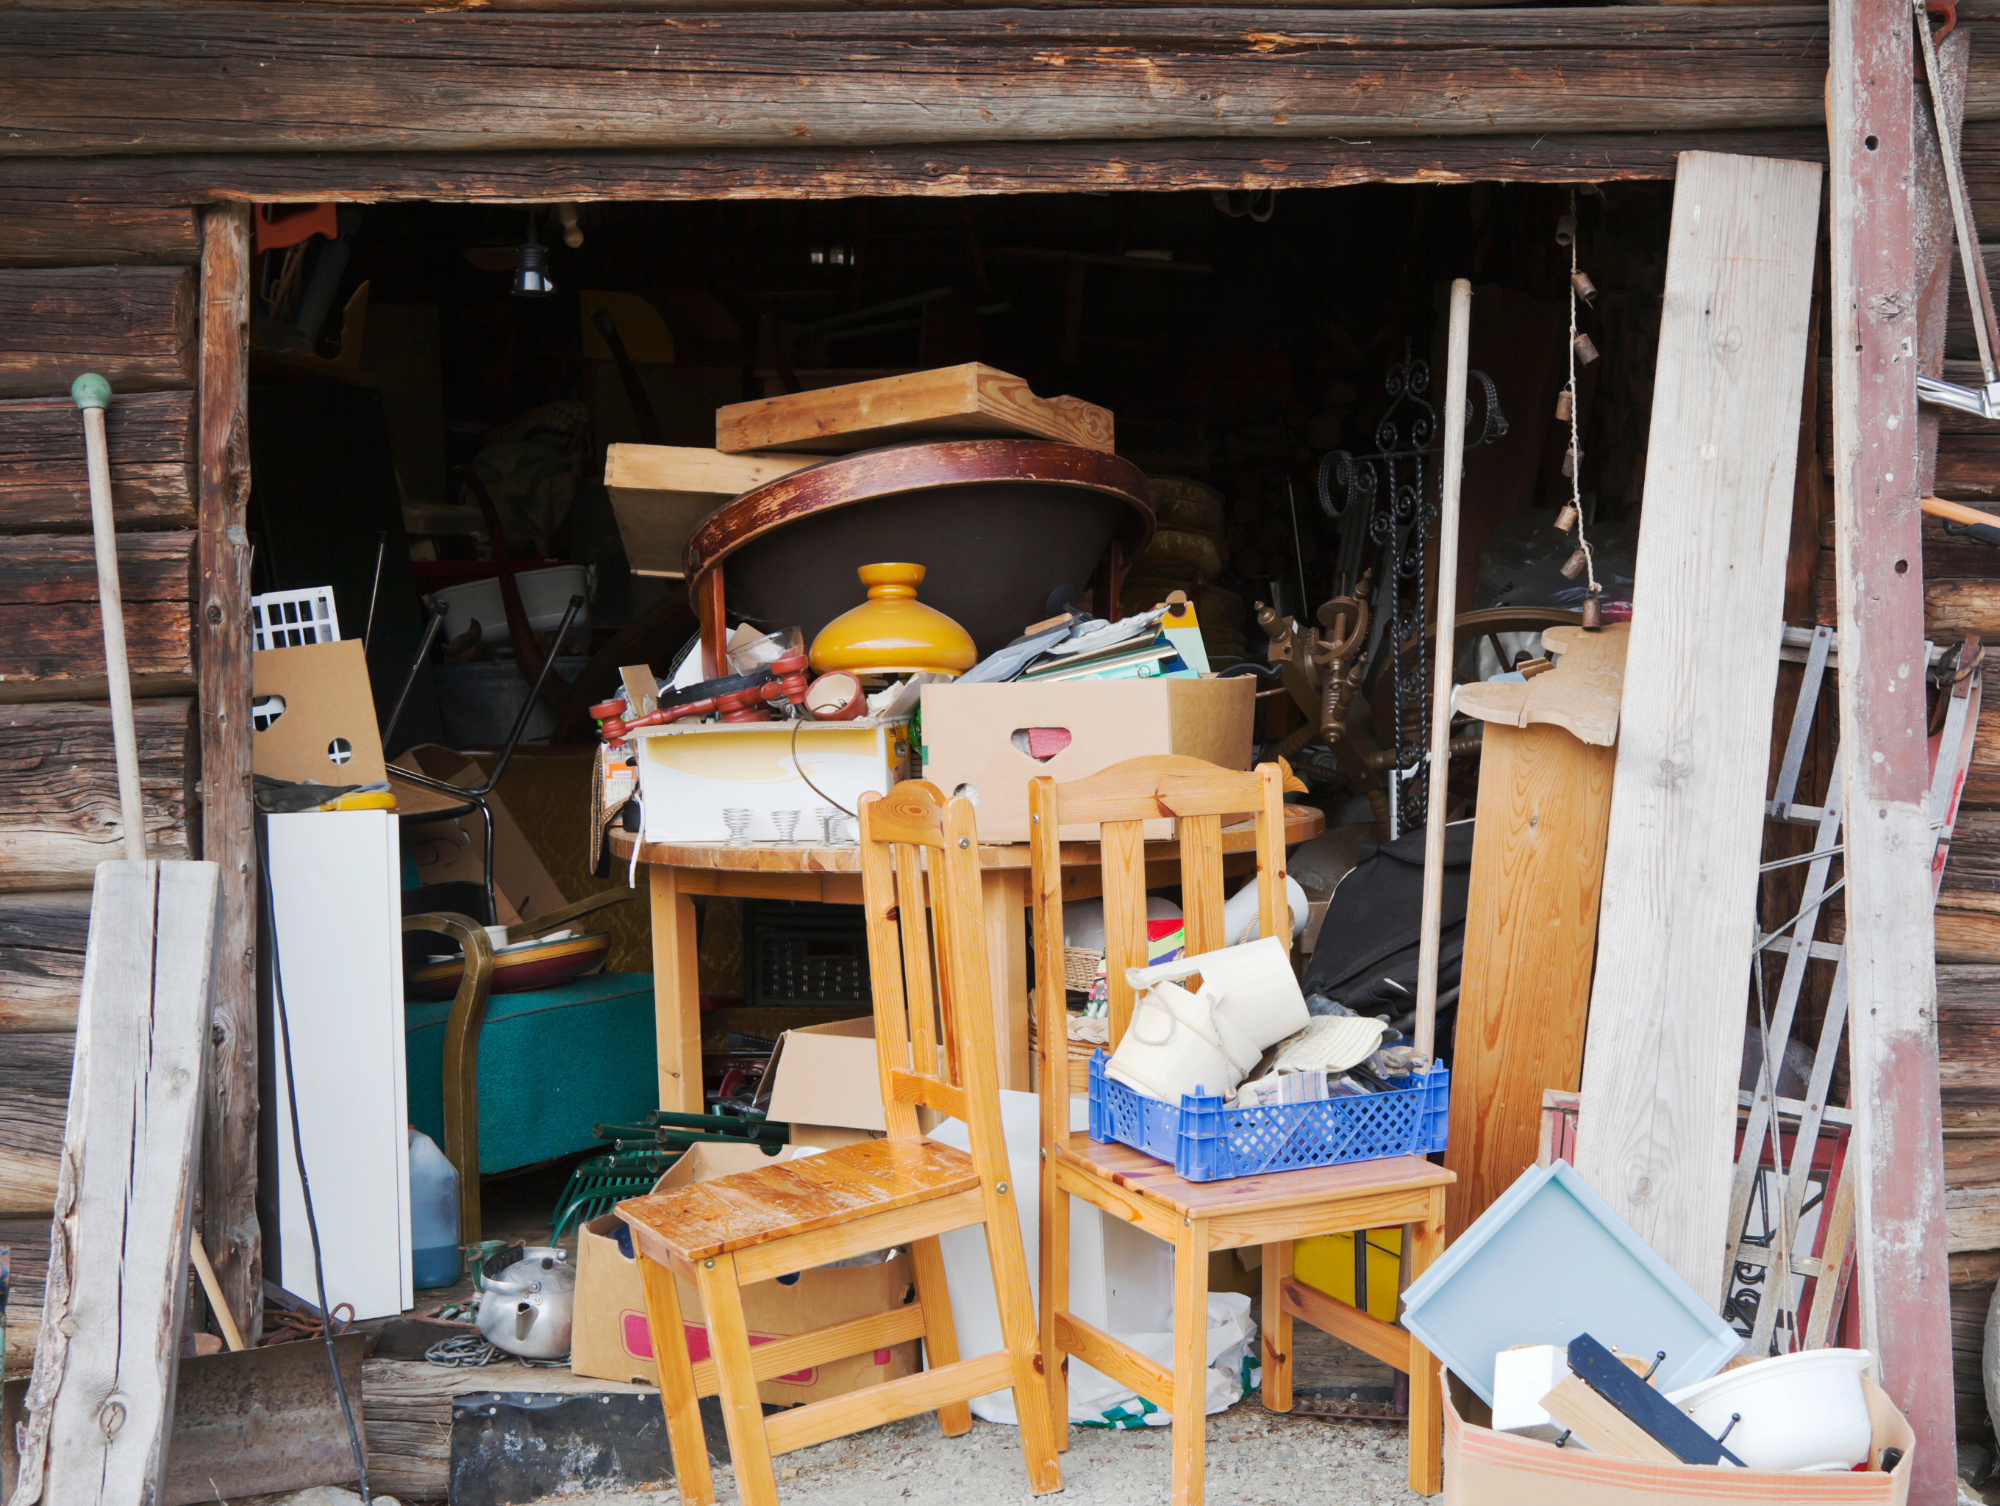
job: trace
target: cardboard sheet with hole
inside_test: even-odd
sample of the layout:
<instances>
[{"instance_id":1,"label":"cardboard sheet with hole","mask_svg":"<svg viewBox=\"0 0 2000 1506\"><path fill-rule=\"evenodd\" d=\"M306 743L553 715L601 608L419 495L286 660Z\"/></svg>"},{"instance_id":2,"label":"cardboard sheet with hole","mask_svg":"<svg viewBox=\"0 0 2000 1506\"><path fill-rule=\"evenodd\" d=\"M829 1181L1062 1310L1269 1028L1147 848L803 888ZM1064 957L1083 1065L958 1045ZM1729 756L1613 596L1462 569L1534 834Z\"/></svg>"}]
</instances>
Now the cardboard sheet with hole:
<instances>
[{"instance_id":1,"label":"cardboard sheet with hole","mask_svg":"<svg viewBox=\"0 0 2000 1506\"><path fill-rule=\"evenodd\" d=\"M253 772L277 778L334 785L351 785L384 781L386 773L363 644L358 639L267 650L252 654Z\"/></svg>"}]
</instances>

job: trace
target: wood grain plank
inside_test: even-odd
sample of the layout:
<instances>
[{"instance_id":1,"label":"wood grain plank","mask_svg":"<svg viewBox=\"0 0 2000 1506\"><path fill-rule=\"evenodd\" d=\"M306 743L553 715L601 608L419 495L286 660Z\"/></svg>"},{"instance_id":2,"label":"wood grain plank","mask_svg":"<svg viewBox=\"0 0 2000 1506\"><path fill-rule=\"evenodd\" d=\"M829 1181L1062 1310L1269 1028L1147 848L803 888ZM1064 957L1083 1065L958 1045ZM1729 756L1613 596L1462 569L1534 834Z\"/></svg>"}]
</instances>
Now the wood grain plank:
<instances>
[{"instance_id":1,"label":"wood grain plank","mask_svg":"<svg viewBox=\"0 0 2000 1506\"><path fill-rule=\"evenodd\" d=\"M969 11L940 20L924 13L846 12L797 21L749 13L690 16L293 13L273 28L250 12L6 13L0 23L0 93L10 100L9 148L16 154L284 150L544 149L813 143L843 145L1099 137L1388 135L1817 125L1823 114L1826 21L1807 7L1626 6L1572 11L1263 11L1252 19L1223 10ZM1975 72L1969 113L1983 119L1996 105L1991 84Z\"/></svg>"},{"instance_id":2,"label":"wood grain plank","mask_svg":"<svg viewBox=\"0 0 2000 1506\"><path fill-rule=\"evenodd\" d=\"M1452 1072L1451 1128L1444 1162L1459 1178L1447 1194L1448 1227L1455 1238L1537 1160L1543 1089L1574 1091L1580 1086L1616 750L1583 743L1560 725L1514 726L1487 724L1479 776L1480 823L1475 836ZM1529 684L1559 679L1560 668Z\"/></svg>"},{"instance_id":3,"label":"wood grain plank","mask_svg":"<svg viewBox=\"0 0 2000 1506\"><path fill-rule=\"evenodd\" d=\"M89 532L90 519L81 425L75 404L66 397L0 402L0 533ZM115 395L107 415L114 517L119 529L184 528L194 525L194 403L190 392Z\"/></svg>"},{"instance_id":4,"label":"wood grain plank","mask_svg":"<svg viewBox=\"0 0 2000 1506\"><path fill-rule=\"evenodd\" d=\"M1712 131L1691 127L1656 133L1575 133L1296 141L1266 138L933 143L903 147L843 148L794 143L764 148L454 152L346 152L331 159L286 152L0 159L0 195L46 204L175 206L219 200L458 201L486 202L856 197L871 195L951 196L1088 189L1135 191L1340 187L1363 183L1576 182L1670 180L1683 150L1729 151L1824 162L1824 129L1794 128ZM1996 216L2000 216L2000 177L1995 180Z\"/></svg>"},{"instance_id":5,"label":"wood grain plank","mask_svg":"<svg viewBox=\"0 0 2000 1506\"><path fill-rule=\"evenodd\" d=\"M70 889L90 882L98 864L119 850L122 842L108 707L52 703L0 707L0 890ZM139 702L135 714L149 851L169 860L188 856L187 783L192 750L191 701L168 699Z\"/></svg>"},{"instance_id":6,"label":"wood grain plank","mask_svg":"<svg viewBox=\"0 0 2000 1506\"><path fill-rule=\"evenodd\" d=\"M0 1216L0 1244L9 1247L10 1270L5 1368L8 1372L25 1371L31 1366L33 1347L38 1333L50 1241L50 1220L46 1214ZM12 1441L1 1445L11 1457Z\"/></svg>"},{"instance_id":7,"label":"wood grain plank","mask_svg":"<svg viewBox=\"0 0 2000 1506\"><path fill-rule=\"evenodd\" d=\"M219 884L214 864L109 862L97 870L91 940L63 1142L46 1317L39 1334L20 1457L20 1491L52 1501L120 1503L158 1500L163 1492L173 1409L175 1367L187 1280Z\"/></svg>"},{"instance_id":8,"label":"wood grain plank","mask_svg":"<svg viewBox=\"0 0 2000 1506\"><path fill-rule=\"evenodd\" d=\"M1892 0L1833 0L1828 100L1835 544L1838 556L1839 740L1842 751L1847 982L1855 1186L1860 1344L1877 1355L1881 1387L1909 1420L1916 1437L1911 1500L1955 1500L1946 1238L1934 1002L1933 891L1924 857L1935 848L1927 811L1929 775L1923 701L1909 659L1923 632L1918 424L1911 312L1917 299L1914 38L1907 11Z\"/></svg>"},{"instance_id":9,"label":"wood grain plank","mask_svg":"<svg viewBox=\"0 0 2000 1506\"><path fill-rule=\"evenodd\" d=\"M1114 450L1114 420L1110 411L1073 397L1039 398L1023 379L976 362L721 406L716 413L717 449L733 455L759 451L841 453L923 437L998 436L1044 438L1106 451Z\"/></svg>"},{"instance_id":10,"label":"wood grain plank","mask_svg":"<svg viewBox=\"0 0 2000 1506\"><path fill-rule=\"evenodd\" d=\"M200 242L193 211L187 207L139 205L88 206L75 203L26 203L0 198L0 266L31 267L191 264L199 259Z\"/></svg>"},{"instance_id":11,"label":"wood grain plank","mask_svg":"<svg viewBox=\"0 0 2000 1506\"><path fill-rule=\"evenodd\" d=\"M72 1032L11 1034L0 1039L0 1213L46 1215L54 1206L74 1040Z\"/></svg>"},{"instance_id":12,"label":"wood grain plank","mask_svg":"<svg viewBox=\"0 0 2000 1506\"><path fill-rule=\"evenodd\" d=\"M1788 530L1765 527L1767 517L1789 517L1819 209L1819 170L1805 164L1691 154L1677 179L1645 489L1649 503L1636 568L1626 679L1649 690L1624 704L1606 847L1598 964L1590 1011L1578 1170L1697 1291L1721 1300L1743 995L1751 945L1765 772L1780 639Z\"/></svg>"},{"instance_id":13,"label":"wood grain plank","mask_svg":"<svg viewBox=\"0 0 2000 1506\"><path fill-rule=\"evenodd\" d=\"M91 370L107 378L115 393L190 387L194 380L196 278L192 269L180 267L88 267L45 269L0 269L0 398L65 394L75 377Z\"/></svg>"},{"instance_id":14,"label":"wood grain plank","mask_svg":"<svg viewBox=\"0 0 2000 1506\"><path fill-rule=\"evenodd\" d=\"M245 206L222 206L203 213L200 321L196 597L199 607L199 766L201 770L201 853L222 869L222 914L214 996L208 1106L203 1129L203 1239L225 1297L247 1342L256 1344L263 1318L261 1236L256 1205L256 1135L259 1116L255 952L257 894L251 789L251 728L246 710L252 671L246 603L251 589L247 507L250 486L247 405L250 215Z\"/></svg>"},{"instance_id":15,"label":"wood grain plank","mask_svg":"<svg viewBox=\"0 0 2000 1506\"><path fill-rule=\"evenodd\" d=\"M94 546L87 534L15 536L0 551L0 701L71 700L106 693L102 619L98 599ZM190 531L121 534L116 545L133 690L136 696L184 694L195 687L191 602L195 536Z\"/></svg>"},{"instance_id":16,"label":"wood grain plank","mask_svg":"<svg viewBox=\"0 0 2000 1506\"><path fill-rule=\"evenodd\" d=\"M73 1031L82 978L90 899L88 889L48 893L0 894L0 1033Z\"/></svg>"}]
</instances>

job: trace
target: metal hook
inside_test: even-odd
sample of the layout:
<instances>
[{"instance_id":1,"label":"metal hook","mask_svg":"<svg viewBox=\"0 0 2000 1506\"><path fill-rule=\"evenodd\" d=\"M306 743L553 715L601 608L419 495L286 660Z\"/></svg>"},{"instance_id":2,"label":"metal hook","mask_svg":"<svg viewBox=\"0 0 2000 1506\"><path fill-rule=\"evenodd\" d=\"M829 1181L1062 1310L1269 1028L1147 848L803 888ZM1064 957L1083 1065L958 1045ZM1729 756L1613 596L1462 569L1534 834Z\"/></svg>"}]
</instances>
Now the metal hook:
<instances>
[{"instance_id":1,"label":"metal hook","mask_svg":"<svg viewBox=\"0 0 2000 1506\"><path fill-rule=\"evenodd\" d=\"M1730 1421L1716 1440L1719 1444L1723 1443L1737 1424L1741 1419L1742 1413L1732 1413Z\"/></svg>"},{"instance_id":2,"label":"metal hook","mask_svg":"<svg viewBox=\"0 0 2000 1506\"><path fill-rule=\"evenodd\" d=\"M1666 1351L1662 1350L1657 1352L1653 1365L1641 1376L1642 1381L1649 1382L1660 1367L1666 1357Z\"/></svg>"},{"instance_id":3,"label":"metal hook","mask_svg":"<svg viewBox=\"0 0 2000 1506\"><path fill-rule=\"evenodd\" d=\"M1566 1429L1555 1442L1556 1448L1563 1448L1572 1435L1572 1430Z\"/></svg>"}]
</instances>

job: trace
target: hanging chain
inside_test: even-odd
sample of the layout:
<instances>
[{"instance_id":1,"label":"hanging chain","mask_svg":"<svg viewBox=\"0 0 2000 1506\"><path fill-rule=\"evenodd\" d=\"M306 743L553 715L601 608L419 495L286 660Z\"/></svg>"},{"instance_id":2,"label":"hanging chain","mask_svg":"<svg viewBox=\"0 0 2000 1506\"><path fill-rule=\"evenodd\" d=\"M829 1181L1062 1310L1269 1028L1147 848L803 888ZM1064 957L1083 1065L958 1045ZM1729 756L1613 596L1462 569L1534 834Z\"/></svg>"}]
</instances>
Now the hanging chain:
<instances>
[{"instance_id":1,"label":"hanging chain","mask_svg":"<svg viewBox=\"0 0 2000 1506\"><path fill-rule=\"evenodd\" d=\"M1568 245L1570 256L1568 375L1566 390L1570 435L1570 478L1572 491L1571 504L1578 547L1583 557L1588 594L1594 598L1602 593L1594 570L1594 556L1586 534L1581 488L1582 461L1580 404L1577 387L1578 346L1579 342L1578 311L1581 287L1577 242L1577 198L1574 189L1569 192Z\"/></svg>"}]
</instances>

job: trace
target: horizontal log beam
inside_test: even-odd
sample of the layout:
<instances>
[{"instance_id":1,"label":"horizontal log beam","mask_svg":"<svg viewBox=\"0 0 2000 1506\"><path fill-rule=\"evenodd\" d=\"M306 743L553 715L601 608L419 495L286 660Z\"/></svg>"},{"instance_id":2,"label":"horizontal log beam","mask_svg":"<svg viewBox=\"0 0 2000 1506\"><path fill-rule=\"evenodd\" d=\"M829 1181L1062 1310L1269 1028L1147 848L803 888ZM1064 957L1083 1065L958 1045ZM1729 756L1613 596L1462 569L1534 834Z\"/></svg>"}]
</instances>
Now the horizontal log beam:
<instances>
[{"instance_id":1,"label":"horizontal log beam","mask_svg":"<svg viewBox=\"0 0 2000 1506\"><path fill-rule=\"evenodd\" d=\"M89 535L33 535L10 538L0 550L0 702L65 700L107 694L94 545ZM138 695L168 695L192 690L194 665L191 626L195 535L191 532L127 533L118 538L119 572L133 691Z\"/></svg>"},{"instance_id":2,"label":"horizontal log beam","mask_svg":"<svg viewBox=\"0 0 2000 1506\"><path fill-rule=\"evenodd\" d=\"M1298 138L1803 127L1822 124L1828 29L1822 11L1793 7L1631 6L1566 9L1380 11L1152 9L897 12L511 15L330 13L194 6L171 12L0 11L0 97L8 101L7 151L25 155L267 150L387 151L779 146L1228 137ZM1973 63L1967 117L2000 118L2000 73Z\"/></svg>"},{"instance_id":3,"label":"horizontal log beam","mask_svg":"<svg viewBox=\"0 0 2000 1506\"><path fill-rule=\"evenodd\" d=\"M93 371L106 377L115 393L190 387L194 376L196 276L193 267L101 267L0 270L0 398L63 395L78 375Z\"/></svg>"},{"instance_id":4,"label":"horizontal log beam","mask_svg":"<svg viewBox=\"0 0 2000 1506\"><path fill-rule=\"evenodd\" d=\"M30 204L0 200L0 267L50 267L197 263L200 249L193 211L186 207L124 204L98 207L71 202Z\"/></svg>"},{"instance_id":5,"label":"horizontal log beam","mask_svg":"<svg viewBox=\"0 0 2000 1506\"><path fill-rule=\"evenodd\" d=\"M0 1034L73 1030L80 991L91 896L87 889L46 893L0 893Z\"/></svg>"},{"instance_id":6,"label":"horizontal log beam","mask_svg":"<svg viewBox=\"0 0 2000 1506\"><path fill-rule=\"evenodd\" d=\"M1824 160L1824 129L1382 138L1368 142L1204 139L964 143L867 149L799 147L671 151L237 153L64 159L0 157L0 200L64 196L83 203L334 200L372 202L439 200L517 203L623 200L711 200L906 195L939 197L1057 191L1261 190L1339 187L1370 183L1535 182L1564 183L1673 179L1678 153L1699 150Z\"/></svg>"},{"instance_id":7,"label":"horizontal log beam","mask_svg":"<svg viewBox=\"0 0 2000 1506\"><path fill-rule=\"evenodd\" d=\"M101 705L51 704L0 706L0 891L59 890L90 885L98 862L119 856L122 841L109 709ZM163 861L190 858L187 813L193 739L193 702L183 699L141 701L135 707L142 798L150 855Z\"/></svg>"},{"instance_id":8,"label":"horizontal log beam","mask_svg":"<svg viewBox=\"0 0 2000 1506\"><path fill-rule=\"evenodd\" d=\"M89 532L91 525L81 418L75 404L66 397L0 401L0 532ZM195 521L193 489L194 403L191 391L116 395L106 416L115 522L122 529L192 528Z\"/></svg>"},{"instance_id":9,"label":"horizontal log beam","mask_svg":"<svg viewBox=\"0 0 2000 1506\"><path fill-rule=\"evenodd\" d=\"M10 1035L0 1042L0 1214L43 1214L54 1207L57 1165L62 1145L74 1042L71 1032Z\"/></svg>"},{"instance_id":10,"label":"horizontal log beam","mask_svg":"<svg viewBox=\"0 0 2000 1506\"><path fill-rule=\"evenodd\" d=\"M0 1216L0 1245L9 1246L11 1272L9 1282L8 1322L6 1326L6 1369L25 1371L32 1362L33 1342L38 1329L47 1269L51 1233L49 1217L31 1214Z\"/></svg>"}]
</instances>

